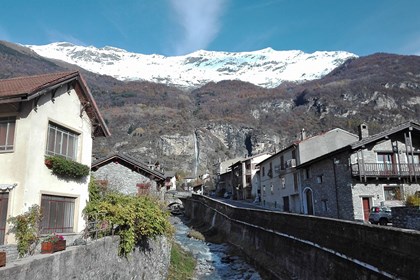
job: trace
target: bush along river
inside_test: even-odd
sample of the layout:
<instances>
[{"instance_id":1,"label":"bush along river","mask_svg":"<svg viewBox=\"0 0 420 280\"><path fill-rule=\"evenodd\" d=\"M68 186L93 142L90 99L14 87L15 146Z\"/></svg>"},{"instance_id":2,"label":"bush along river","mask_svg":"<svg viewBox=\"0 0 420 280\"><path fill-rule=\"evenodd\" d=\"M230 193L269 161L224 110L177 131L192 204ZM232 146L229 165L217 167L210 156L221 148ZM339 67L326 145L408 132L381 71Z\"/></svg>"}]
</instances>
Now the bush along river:
<instances>
[{"instance_id":1,"label":"bush along river","mask_svg":"<svg viewBox=\"0 0 420 280\"><path fill-rule=\"evenodd\" d=\"M182 216L172 216L171 221L176 230L175 237L175 241L185 250L191 252L197 261L196 271L194 279L199 280L235 279L240 280L258 280L263 279L257 271L251 265L246 262L244 258L234 253L235 251L231 245L225 243L217 244L196 239L188 236L191 230L184 221Z\"/></svg>"}]
</instances>

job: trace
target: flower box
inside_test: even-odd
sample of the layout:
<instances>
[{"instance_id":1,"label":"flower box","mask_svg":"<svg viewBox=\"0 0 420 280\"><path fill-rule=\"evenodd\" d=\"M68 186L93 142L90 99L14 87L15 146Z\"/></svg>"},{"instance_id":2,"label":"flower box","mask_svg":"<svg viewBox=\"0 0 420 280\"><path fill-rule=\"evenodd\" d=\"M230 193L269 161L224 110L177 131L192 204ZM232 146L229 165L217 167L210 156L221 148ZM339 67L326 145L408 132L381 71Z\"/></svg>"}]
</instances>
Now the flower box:
<instances>
[{"instance_id":1,"label":"flower box","mask_svg":"<svg viewBox=\"0 0 420 280\"><path fill-rule=\"evenodd\" d=\"M45 242L41 243L41 254L45 254L52 253L59 251L65 250L66 248L66 240L57 240L59 241L51 242Z\"/></svg>"},{"instance_id":2,"label":"flower box","mask_svg":"<svg viewBox=\"0 0 420 280\"><path fill-rule=\"evenodd\" d=\"M6 264L6 252L0 252L0 267L4 267Z\"/></svg>"}]
</instances>

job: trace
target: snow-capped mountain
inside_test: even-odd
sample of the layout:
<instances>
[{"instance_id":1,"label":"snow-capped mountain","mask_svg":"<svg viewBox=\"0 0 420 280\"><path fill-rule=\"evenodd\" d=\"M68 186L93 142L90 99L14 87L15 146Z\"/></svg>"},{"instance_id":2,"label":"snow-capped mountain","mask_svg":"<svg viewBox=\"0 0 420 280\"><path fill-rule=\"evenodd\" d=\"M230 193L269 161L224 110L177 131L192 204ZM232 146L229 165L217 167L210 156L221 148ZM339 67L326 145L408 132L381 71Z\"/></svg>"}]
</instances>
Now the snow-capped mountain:
<instances>
[{"instance_id":1,"label":"snow-capped mountain","mask_svg":"<svg viewBox=\"0 0 420 280\"><path fill-rule=\"evenodd\" d=\"M109 75L121 80L142 80L184 87L198 87L212 81L217 82L223 80L239 80L249 82L260 86L269 88L276 87L284 81L303 81L317 79L327 74L346 60L357 56L351 53L342 51L320 51L308 54L298 50L284 51L277 51L270 48L251 52L221 52L200 50L187 55L167 57L160 55L147 55L129 52L122 49L111 47L98 48L91 46L85 47L63 42L44 45L26 45L40 55L49 58L57 59L74 64L94 73Z\"/></svg>"}]
</instances>

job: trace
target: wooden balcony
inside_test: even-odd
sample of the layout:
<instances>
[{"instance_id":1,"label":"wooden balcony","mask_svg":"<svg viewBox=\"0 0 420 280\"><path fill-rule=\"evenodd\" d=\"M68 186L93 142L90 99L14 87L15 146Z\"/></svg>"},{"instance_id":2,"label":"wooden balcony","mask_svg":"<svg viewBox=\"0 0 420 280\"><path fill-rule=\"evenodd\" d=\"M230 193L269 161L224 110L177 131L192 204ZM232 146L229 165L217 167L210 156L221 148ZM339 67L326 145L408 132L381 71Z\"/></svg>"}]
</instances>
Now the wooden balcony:
<instances>
[{"instance_id":1,"label":"wooden balcony","mask_svg":"<svg viewBox=\"0 0 420 280\"><path fill-rule=\"evenodd\" d=\"M420 164L410 164L404 163L400 164L382 163L357 163L351 165L352 175L354 176L368 178L410 178L420 176Z\"/></svg>"}]
</instances>

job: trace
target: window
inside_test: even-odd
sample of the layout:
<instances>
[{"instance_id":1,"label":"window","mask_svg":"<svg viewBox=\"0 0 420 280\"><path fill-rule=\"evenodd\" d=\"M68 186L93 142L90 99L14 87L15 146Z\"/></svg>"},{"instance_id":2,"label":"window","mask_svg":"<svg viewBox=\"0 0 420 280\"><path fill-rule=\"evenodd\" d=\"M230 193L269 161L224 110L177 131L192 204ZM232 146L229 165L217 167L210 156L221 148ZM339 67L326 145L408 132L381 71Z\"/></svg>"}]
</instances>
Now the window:
<instances>
[{"instance_id":1,"label":"window","mask_svg":"<svg viewBox=\"0 0 420 280\"><path fill-rule=\"evenodd\" d=\"M42 195L41 204L41 209L43 214L42 223L42 233L48 234L51 233L64 233L73 232L74 215L75 203L75 198L46 195Z\"/></svg>"},{"instance_id":2,"label":"window","mask_svg":"<svg viewBox=\"0 0 420 280\"><path fill-rule=\"evenodd\" d=\"M328 212L328 204L327 206L328 199L321 199L322 207L322 209L324 212Z\"/></svg>"},{"instance_id":3,"label":"window","mask_svg":"<svg viewBox=\"0 0 420 280\"><path fill-rule=\"evenodd\" d=\"M298 190L298 174L296 173L293 174L294 178L294 191L297 192Z\"/></svg>"},{"instance_id":4,"label":"window","mask_svg":"<svg viewBox=\"0 0 420 280\"><path fill-rule=\"evenodd\" d=\"M280 158L280 169L282 170L286 169L284 167L284 157L283 154Z\"/></svg>"},{"instance_id":5,"label":"window","mask_svg":"<svg viewBox=\"0 0 420 280\"><path fill-rule=\"evenodd\" d=\"M401 200L402 198L400 186L384 186L384 192L385 200Z\"/></svg>"},{"instance_id":6,"label":"window","mask_svg":"<svg viewBox=\"0 0 420 280\"><path fill-rule=\"evenodd\" d=\"M49 123L47 144L46 153L49 155L58 155L63 156L69 159L76 160L78 134L75 133L51 123Z\"/></svg>"},{"instance_id":7,"label":"window","mask_svg":"<svg viewBox=\"0 0 420 280\"><path fill-rule=\"evenodd\" d=\"M323 182L323 175L320 175L316 177L316 181L319 185L320 184Z\"/></svg>"},{"instance_id":8,"label":"window","mask_svg":"<svg viewBox=\"0 0 420 280\"><path fill-rule=\"evenodd\" d=\"M4 117L0 118L0 152L7 151L13 151L14 139L16 118L14 117Z\"/></svg>"}]
</instances>

